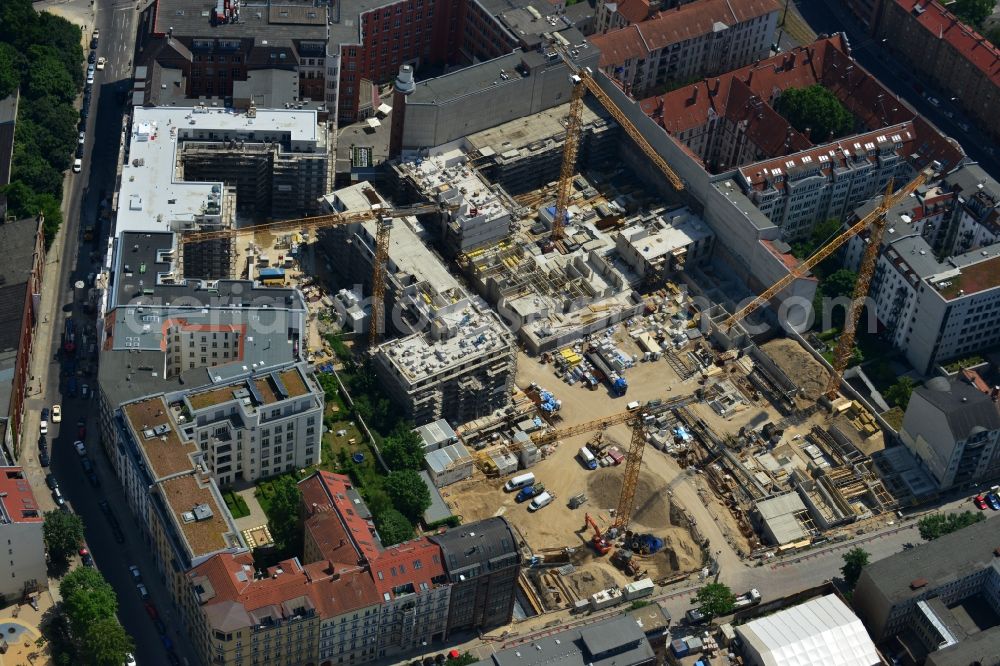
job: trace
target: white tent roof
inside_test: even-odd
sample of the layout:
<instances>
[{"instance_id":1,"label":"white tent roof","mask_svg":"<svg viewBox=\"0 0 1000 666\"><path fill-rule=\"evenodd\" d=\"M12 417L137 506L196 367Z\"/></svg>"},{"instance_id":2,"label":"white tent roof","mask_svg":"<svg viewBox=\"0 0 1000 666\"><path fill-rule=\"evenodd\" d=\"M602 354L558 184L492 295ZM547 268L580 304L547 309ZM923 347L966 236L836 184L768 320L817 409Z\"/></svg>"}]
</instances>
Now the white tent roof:
<instances>
[{"instance_id":1,"label":"white tent roof","mask_svg":"<svg viewBox=\"0 0 1000 666\"><path fill-rule=\"evenodd\" d=\"M736 628L751 654L758 658L750 660L763 666L873 666L880 663L876 649L859 618L835 595L827 595L748 623Z\"/></svg>"}]
</instances>

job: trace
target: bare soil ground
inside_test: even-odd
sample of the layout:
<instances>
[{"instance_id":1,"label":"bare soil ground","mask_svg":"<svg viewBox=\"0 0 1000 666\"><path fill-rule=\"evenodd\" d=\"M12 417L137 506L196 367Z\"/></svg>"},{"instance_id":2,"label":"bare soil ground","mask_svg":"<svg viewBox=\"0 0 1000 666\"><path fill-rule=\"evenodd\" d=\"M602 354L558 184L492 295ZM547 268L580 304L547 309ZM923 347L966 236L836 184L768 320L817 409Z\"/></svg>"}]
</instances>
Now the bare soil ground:
<instances>
[{"instance_id":1,"label":"bare soil ground","mask_svg":"<svg viewBox=\"0 0 1000 666\"><path fill-rule=\"evenodd\" d=\"M794 340L783 338L770 341L762 345L762 350L771 357L781 370L799 386L810 400L815 400L821 396L826 387L829 377L829 373L824 366L814 359L799 343Z\"/></svg>"}]
</instances>

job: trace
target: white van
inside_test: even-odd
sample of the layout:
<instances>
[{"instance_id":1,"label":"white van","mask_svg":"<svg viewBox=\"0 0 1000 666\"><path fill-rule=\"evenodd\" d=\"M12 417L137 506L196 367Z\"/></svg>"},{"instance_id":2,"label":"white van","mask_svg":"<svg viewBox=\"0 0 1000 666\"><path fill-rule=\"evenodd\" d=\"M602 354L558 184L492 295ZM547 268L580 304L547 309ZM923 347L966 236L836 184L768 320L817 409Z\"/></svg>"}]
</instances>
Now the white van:
<instances>
[{"instance_id":1,"label":"white van","mask_svg":"<svg viewBox=\"0 0 1000 666\"><path fill-rule=\"evenodd\" d=\"M628 411L635 411L639 409L641 405L642 404L638 401L631 401L633 402L629 402L626 406Z\"/></svg>"},{"instance_id":2,"label":"white van","mask_svg":"<svg viewBox=\"0 0 1000 666\"><path fill-rule=\"evenodd\" d=\"M505 483L504 488L505 492L512 492L521 488L535 484L535 477L533 473L527 473L525 474L519 475L512 478Z\"/></svg>"},{"instance_id":3,"label":"white van","mask_svg":"<svg viewBox=\"0 0 1000 666\"><path fill-rule=\"evenodd\" d=\"M548 492L544 492L532 499L529 505L528 510L532 512L536 511L548 505L553 501L553 497Z\"/></svg>"},{"instance_id":4,"label":"white van","mask_svg":"<svg viewBox=\"0 0 1000 666\"><path fill-rule=\"evenodd\" d=\"M585 467L590 470L595 470L598 466L597 460L591 451L586 446L579 448L578 457Z\"/></svg>"}]
</instances>

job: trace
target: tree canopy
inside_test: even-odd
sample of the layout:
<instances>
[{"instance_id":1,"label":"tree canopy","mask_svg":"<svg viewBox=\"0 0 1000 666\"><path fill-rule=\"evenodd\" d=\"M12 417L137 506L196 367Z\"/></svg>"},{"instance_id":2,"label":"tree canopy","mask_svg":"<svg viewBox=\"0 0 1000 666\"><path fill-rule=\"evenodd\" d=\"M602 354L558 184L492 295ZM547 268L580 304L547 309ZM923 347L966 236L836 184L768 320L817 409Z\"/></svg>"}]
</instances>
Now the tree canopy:
<instances>
[{"instance_id":1,"label":"tree canopy","mask_svg":"<svg viewBox=\"0 0 1000 666\"><path fill-rule=\"evenodd\" d=\"M414 533L413 527L408 519L396 509L389 507L374 515L375 522L382 543L386 546L397 544L412 538Z\"/></svg>"},{"instance_id":2,"label":"tree canopy","mask_svg":"<svg viewBox=\"0 0 1000 666\"><path fill-rule=\"evenodd\" d=\"M736 597L727 585L720 583L711 583L701 587L696 596L697 609L708 618L712 618L726 615L732 612L735 608Z\"/></svg>"},{"instance_id":3,"label":"tree canopy","mask_svg":"<svg viewBox=\"0 0 1000 666\"><path fill-rule=\"evenodd\" d=\"M286 475L278 478L272 484L272 493L268 501L269 505L269 527L273 538L286 549L298 552L298 546L302 538L300 506L301 500L301 492L295 479L291 476Z\"/></svg>"},{"instance_id":4,"label":"tree canopy","mask_svg":"<svg viewBox=\"0 0 1000 666\"><path fill-rule=\"evenodd\" d=\"M803 88L789 88L782 93L775 105L775 109L798 131L808 135L813 144L824 143L844 135L853 130L854 120L852 115L834 94L822 85L816 84Z\"/></svg>"},{"instance_id":5,"label":"tree canopy","mask_svg":"<svg viewBox=\"0 0 1000 666\"><path fill-rule=\"evenodd\" d=\"M864 567L869 563L870 555L867 551L859 547L855 547L846 552L843 556L844 565L840 568L845 584L849 590L853 590L856 585Z\"/></svg>"},{"instance_id":6,"label":"tree canopy","mask_svg":"<svg viewBox=\"0 0 1000 666\"><path fill-rule=\"evenodd\" d=\"M995 0L955 0L947 7L951 11L963 21L975 28L982 27L984 21L992 13L995 4Z\"/></svg>"},{"instance_id":7,"label":"tree canopy","mask_svg":"<svg viewBox=\"0 0 1000 666\"><path fill-rule=\"evenodd\" d=\"M42 211L45 216L44 232L47 244L51 243L62 221L59 204L62 198L63 173L70 165L76 144L77 112L73 104L83 85L81 31L79 27L63 18L48 13L35 11L30 0L4 0L0 5L0 98L20 88L21 98L18 108L10 185L5 188L8 199L8 213L16 217L32 217Z\"/></svg>"},{"instance_id":8,"label":"tree canopy","mask_svg":"<svg viewBox=\"0 0 1000 666\"><path fill-rule=\"evenodd\" d=\"M394 470L422 470L424 459L423 441L418 433L414 432L412 423L406 422L400 422L385 440L381 450L384 458L389 467Z\"/></svg>"},{"instance_id":9,"label":"tree canopy","mask_svg":"<svg viewBox=\"0 0 1000 666\"><path fill-rule=\"evenodd\" d=\"M895 383L886 390L885 397L894 404L905 410L915 387L914 381L909 376L901 376Z\"/></svg>"},{"instance_id":10,"label":"tree canopy","mask_svg":"<svg viewBox=\"0 0 1000 666\"><path fill-rule=\"evenodd\" d=\"M99 666L119 666L125 662L125 654L134 651L134 643L117 621L118 600L113 589L96 569L88 567L79 567L65 576L61 582L59 589L62 600L61 608L69 623L76 652L82 662Z\"/></svg>"},{"instance_id":11,"label":"tree canopy","mask_svg":"<svg viewBox=\"0 0 1000 666\"><path fill-rule=\"evenodd\" d=\"M389 474L385 482L385 488L396 509L403 515L414 522L418 521L424 512L431 504L430 492L423 480L417 472L412 470L399 470Z\"/></svg>"},{"instance_id":12,"label":"tree canopy","mask_svg":"<svg viewBox=\"0 0 1000 666\"><path fill-rule=\"evenodd\" d=\"M929 541L935 539L985 519L984 514L980 512L974 513L970 511L965 511L957 514L932 514L921 519L918 523L918 528L922 539Z\"/></svg>"},{"instance_id":13,"label":"tree canopy","mask_svg":"<svg viewBox=\"0 0 1000 666\"><path fill-rule=\"evenodd\" d=\"M75 513L58 510L54 510L44 513L43 534L43 539L51 559L58 562L66 562L84 540L84 525L82 519Z\"/></svg>"}]
</instances>

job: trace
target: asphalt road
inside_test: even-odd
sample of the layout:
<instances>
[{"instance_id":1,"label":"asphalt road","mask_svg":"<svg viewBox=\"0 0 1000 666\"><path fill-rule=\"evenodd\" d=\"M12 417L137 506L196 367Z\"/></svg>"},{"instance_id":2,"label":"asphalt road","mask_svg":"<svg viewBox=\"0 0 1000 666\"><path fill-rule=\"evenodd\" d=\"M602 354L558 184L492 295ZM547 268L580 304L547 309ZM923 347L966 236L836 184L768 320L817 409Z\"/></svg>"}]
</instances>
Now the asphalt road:
<instances>
[{"instance_id":1,"label":"asphalt road","mask_svg":"<svg viewBox=\"0 0 1000 666\"><path fill-rule=\"evenodd\" d=\"M180 657L192 664L199 663L178 631L168 595L145 542L126 504L125 497L99 441L96 418L97 403L91 390L89 398L68 395L65 373L68 356L60 353L63 319L72 314L78 333L84 336L76 352L78 390L96 383L96 357L91 357L90 344L94 339L95 314L84 310L83 303L75 299L73 284L98 272L110 229L98 227L93 242L83 241L82 220L97 221L101 196L113 194L124 113L123 101L131 86L131 70L137 14L134 0L97 2L96 24L102 34L96 54L108 59L105 70L96 73L87 125L83 172L70 175L64 200L64 227L47 261L59 269L47 272L42 297L50 302L44 335L39 336L35 353L45 368L32 379L42 381L41 389L27 401L34 418L28 420L25 450L21 457L30 467L34 461L33 480L45 473L37 468L37 411L57 403L62 405L62 424L50 424L49 445L52 460L51 469L70 505L85 521L86 542L101 572L118 593L119 619L136 644L135 658L144 666L169 665L165 643L141 599L128 568L133 563L140 568L153 605L166 626L167 636ZM79 419L86 421L86 449L97 470L101 486L94 488L83 473L80 457L73 448ZM89 2L82 0L58 2L60 14L88 22L88 32L93 28ZM117 543L110 522L99 506L106 499L123 531L124 543ZM38 495L47 495L45 484L35 483ZM49 496L41 498L43 506L52 506ZM49 3L39 3L39 11Z\"/></svg>"},{"instance_id":2,"label":"asphalt road","mask_svg":"<svg viewBox=\"0 0 1000 666\"><path fill-rule=\"evenodd\" d=\"M975 126L950 99L948 93L934 89L926 81L893 55L890 42L885 44L870 37L868 33L839 2L818 2L795 2L799 12L816 33L846 32L851 47L853 58L912 108L961 145L968 156L976 161L994 178L1000 178L1000 151L995 148L992 141ZM939 100L939 105L932 104L918 90ZM965 131L959 123L965 124L970 130Z\"/></svg>"}]
</instances>

